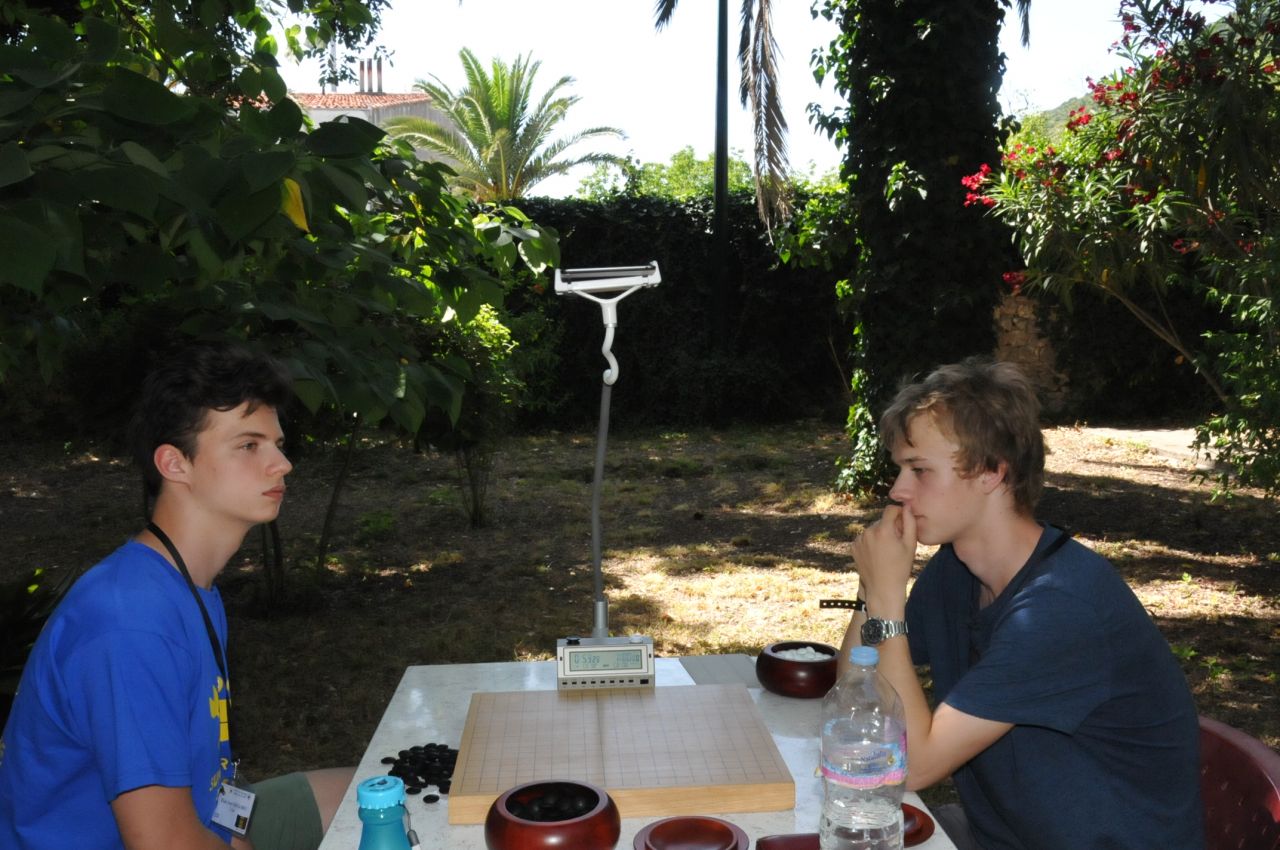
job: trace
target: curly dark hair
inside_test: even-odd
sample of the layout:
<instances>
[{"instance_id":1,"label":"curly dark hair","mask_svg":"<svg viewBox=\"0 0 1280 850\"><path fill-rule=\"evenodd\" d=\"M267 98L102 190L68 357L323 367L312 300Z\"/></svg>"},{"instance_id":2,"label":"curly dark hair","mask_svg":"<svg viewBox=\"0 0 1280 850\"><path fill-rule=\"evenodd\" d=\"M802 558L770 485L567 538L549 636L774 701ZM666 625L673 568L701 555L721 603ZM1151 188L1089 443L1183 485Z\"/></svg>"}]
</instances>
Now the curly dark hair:
<instances>
[{"instance_id":1,"label":"curly dark hair","mask_svg":"<svg viewBox=\"0 0 1280 850\"><path fill-rule=\"evenodd\" d=\"M148 496L154 498L159 492L162 478L154 463L154 452L160 445L171 444L189 458L195 457L198 433L203 429L209 410L229 411L248 401L250 413L262 404L281 411L292 397L292 381L287 370L278 360L238 343L221 342L192 343L161 359L145 380L130 426L130 443L134 459L142 472Z\"/></svg>"}]
</instances>

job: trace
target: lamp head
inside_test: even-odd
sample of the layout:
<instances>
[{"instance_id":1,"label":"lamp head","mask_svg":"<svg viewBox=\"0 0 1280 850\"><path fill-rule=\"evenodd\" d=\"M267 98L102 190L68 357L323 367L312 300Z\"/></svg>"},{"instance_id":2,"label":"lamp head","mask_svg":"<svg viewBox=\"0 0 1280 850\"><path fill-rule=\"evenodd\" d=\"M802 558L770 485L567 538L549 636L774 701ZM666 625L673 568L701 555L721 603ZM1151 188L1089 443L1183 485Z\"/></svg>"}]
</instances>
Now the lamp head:
<instances>
[{"instance_id":1,"label":"lamp head","mask_svg":"<svg viewBox=\"0 0 1280 850\"><path fill-rule=\"evenodd\" d=\"M557 294L575 293L588 294L605 294L625 291L633 288L655 286L661 282L661 275L656 261L646 265L571 269L555 269L555 290Z\"/></svg>"}]
</instances>

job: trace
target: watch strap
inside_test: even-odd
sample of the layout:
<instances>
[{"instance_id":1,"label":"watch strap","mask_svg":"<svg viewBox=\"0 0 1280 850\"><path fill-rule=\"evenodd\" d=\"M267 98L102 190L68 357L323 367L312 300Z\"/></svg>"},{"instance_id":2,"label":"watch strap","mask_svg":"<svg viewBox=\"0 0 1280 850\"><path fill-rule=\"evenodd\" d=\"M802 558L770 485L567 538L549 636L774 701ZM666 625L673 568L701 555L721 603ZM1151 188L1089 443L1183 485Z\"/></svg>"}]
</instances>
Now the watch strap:
<instances>
[{"instance_id":1,"label":"watch strap","mask_svg":"<svg viewBox=\"0 0 1280 850\"><path fill-rule=\"evenodd\" d=\"M870 616L861 628L861 635L864 645L876 646L893 637L907 634L907 625L905 620L886 620Z\"/></svg>"},{"instance_id":2,"label":"watch strap","mask_svg":"<svg viewBox=\"0 0 1280 850\"><path fill-rule=\"evenodd\" d=\"M859 611L865 610L866 606L865 601L860 599L821 599L819 602L820 609L845 609Z\"/></svg>"}]
</instances>

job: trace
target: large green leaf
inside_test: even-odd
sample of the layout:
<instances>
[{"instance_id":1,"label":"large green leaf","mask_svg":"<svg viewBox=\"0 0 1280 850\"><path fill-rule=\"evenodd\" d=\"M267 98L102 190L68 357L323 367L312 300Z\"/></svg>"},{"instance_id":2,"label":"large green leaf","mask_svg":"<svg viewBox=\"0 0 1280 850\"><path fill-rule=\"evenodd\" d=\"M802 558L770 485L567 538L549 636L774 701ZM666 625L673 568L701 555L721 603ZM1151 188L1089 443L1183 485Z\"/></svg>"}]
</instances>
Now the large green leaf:
<instances>
[{"instance_id":1,"label":"large green leaf","mask_svg":"<svg viewBox=\"0 0 1280 850\"><path fill-rule=\"evenodd\" d=\"M7 258L0 265L0 279L36 294L41 294L46 277L52 269L56 258L56 247L52 240L41 231L12 216L0 213L0 256Z\"/></svg>"},{"instance_id":2,"label":"large green leaf","mask_svg":"<svg viewBox=\"0 0 1280 850\"><path fill-rule=\"evenodd\" d=\"M303 112L296 103L289 99L282 99L277 101L267 115L269 126L277 138L288 139L296 135L302 127L303 119Z\"/></svg>"},{"instance_id":3,"label":"large green leaf","mask_svg":"<svg viewBox=\"0 0 1280 850\"><path fill-rule=\"evenodd\" d=\"M121 150L132 163L147 169L162 178L167 180L170 175L169 169L161 162L151 150L134 141L125 141L120 144Z\"/></svg>"},{"instance_id":4,"label":"large green leaf","mask_svg":"<svg viewBox=\"0 0 1280 850\"><path fill-rule=\"evenodd\" d=\"M365 184L347 170L336 164L330 163L322 163L318 171L333 187L341 198L341 203L349 209L358 211L363 210L368 201L369 195Z\"/></svg>"},{"instance_id":5,"label":"large green leaf","mask_svg":"<svg viewBox=\"0 0 1280 850\"><path fill-rule=\"evenodd\" d=\"M293 382L292 386L295 394L311 414L317 413L325 401L327 396L324 386L320 382L309 379L298 379Z\"/></svg>"},{"instance_id":6,"label":"large green leaf","mask_svg":"<svg viewBox=\"0 0 1280 850\"><path fill-rule=\"evenodd\" d=\"M26 19L28 31L24 46L50 64L64 62L72 58L76 51L75 39L70 29L60 20L54 17L41 15L37 16L32 15Z\"/></svg>"},{"instance_id":7,"label":"large green leaf","mask_svg":"<svg viewBox=\"0 0 1280 850\"><path fill-rule=\"evenodd\" d=\"M309 150L316 155L344 158L369 155L374 151L378 143L385 135L385 131L366 121L356 118L324 122L314 131L308 135L306 143Z\"/></svg>"},{"instance_id":8,"label":"large green leaf","mask_svg":"<svg viewBox=\"0 0 1280 850\"><path fill-rule=\"evenodd\" d=\"M96 64L104 64L118 53L120 42L120 32L119 28L99 18L86 17L81 22L86 34L85 42L88 48L85 59L89 62Z\"/></svg>"},{"instance_id":9,"label":"large green leaf","mask_svg":"<svg viewBox=\"0 0 1280 850\"><path fill-rule=\"evenodd\" d=\"M250 190L256 192L279 183L293 168L296 162L296 156L289 150L271 150L246 156L238 164Z\"/></svg>"},{"instance_id":10,"label":"large green leaf","mask_svg":"<svg viewBox=\"0 0 1280 850\"><path fill-rule=\"evenodd\" d=\"M154 175L146 169L135 166L115 166L83 170L76 173L76 180L85 198L113 208L130 212L149 220L153 217L159 197L157 185Z\"/></svg>"},{"instance_id":11,"label":"large green leaf","mask_svg":"<svg viewBox=\"0 0 1280 850\"><path fill-rule=\"evenodd\" d=\"M33 174L25 153L17 143L11 141L0 146L0 187L8 186L25 180Z\"/></svg>"},{"instance_id":12,"label":"large green leaf","mask_svg":"<svg viewBox=\"0 0 1280 850\"><path fill-rule=\"evenodd\" d=\"M0 117L11 114L27 106L39 95L41 90L36 88L21 89L17 88L7 88L0 92Z\"/></svg>"},{"instance_id":13,"label":"large green leaf","mask_svg":"<svg viewBox=\"0 0 1280 850\"><path fill-rule=\"evenodd\" d=\"M194 103L174 93L163 85L140 74L121 67L111 68L109 81L103 95L104 104L116 116L140 123L152 125L165 125L190 117L194 110Z\"/></svg>"}]
</instances>

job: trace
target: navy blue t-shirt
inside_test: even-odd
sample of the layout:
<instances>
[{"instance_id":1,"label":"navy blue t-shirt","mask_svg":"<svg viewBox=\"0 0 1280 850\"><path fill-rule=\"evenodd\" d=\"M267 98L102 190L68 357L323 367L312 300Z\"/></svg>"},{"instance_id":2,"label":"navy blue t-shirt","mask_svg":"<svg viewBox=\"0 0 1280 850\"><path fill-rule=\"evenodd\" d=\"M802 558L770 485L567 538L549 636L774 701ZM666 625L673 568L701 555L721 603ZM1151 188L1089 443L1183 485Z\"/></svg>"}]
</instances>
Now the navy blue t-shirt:
<instances>
[{"instance_id":1,"label":"navy blue t-shirt","mask_svg":"<svg viewBox=\"0 0 1280 850\"><path fill-rule=\"evenodd\" d=\"M1033 557L998 598L979 611L978 581L946 545L928 563L912 590L906 607L912 660L931 667L936 698L967 714L1016 725L1009 733L955 772L954 779L974 833L985 850L1067 850L1117 848L1176 850L1204 848L1203 814L1199 791L1198 715L1184 677L1164 639L1142 605L1108 561L1072 539L1045 558L1041 558L1063 532L1046 527Z\"/></svg>"}]
</instances>

